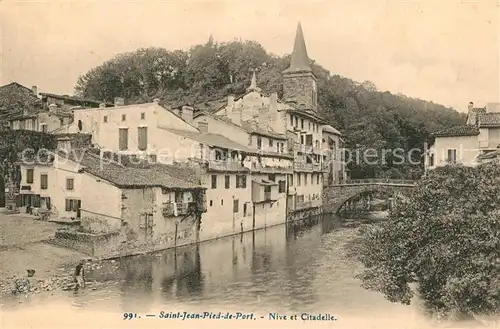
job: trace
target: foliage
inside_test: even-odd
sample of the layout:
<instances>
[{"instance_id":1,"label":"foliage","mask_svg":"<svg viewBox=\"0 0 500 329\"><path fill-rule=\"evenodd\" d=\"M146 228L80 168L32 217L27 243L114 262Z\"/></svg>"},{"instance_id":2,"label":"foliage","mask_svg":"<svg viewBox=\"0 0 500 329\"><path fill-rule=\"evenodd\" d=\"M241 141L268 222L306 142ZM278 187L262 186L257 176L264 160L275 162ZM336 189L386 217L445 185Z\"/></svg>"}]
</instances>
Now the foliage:
<instances>
[{"instance_id":1,"label":"foliage","mask_svg":"<svg viewBox=\"0 0 500 329\"><path fill-rule=\"evenodd\" d=\"M431 171L418 185L408 199L399 200L388 221L371 227L361 234L359 259L366 268L361 278L366 288L384 293L390 301L409 304L413 296L409 283L416 283L418 293L430 310L443 314L457 314L464 315L497 313L500 308L500 166L496 164L485 164L475 168L459 166L448 166Z\"/></svg>"},{"instance_id":2,"label":"foliage","mask_svg":"<svg viewBox=\"0 0 500 329\"><path fill-rule=\"evenodd\" d=\"M289 66L289 56L278 57L267 53L259 43L252 41L235 41L224 43L215 43L211 38L207 43L193 47L188 51L169 51L158 48L147 48L119 55L100 65L79 78L76 87L77 95L112 102L115 97L125 97L128 103L151 101L156 97L167 103L182 102L197 105L226 97L231 93L238 96L244 93L250 82L252 69L257 69L258 85L266 92L277 92L282 97L281 72ZM364 150L368 148L385 149L401 148L407 151L413 148L422 149L425 139L429 132L460 124L464 121L464 117L452 109L433 103L377 90L373 83L367 81L360 83L335 75L313 62L313 70L318 80L319 104L324 117L344 134L347 148ZM371 165L364 163L358 165L350 164L352 178L389 176L393 178L419 176L422 172L421 165L397 164L395 156L389 154L386 164ZM415 163L420 160L421 153L416 152L413 156Z\"/></svg>"},{"instance_id":3,"label":"foliage","mask_svg":"<svg viewBox=\"0 0 500 329\"><path fill-rule=\"evenodd\" d=\"M19 160L20 153L30 148L35 153L39 151L40 149L55 150L57 143L56 137L53 135L41 132L20 130L9 130L0 131L0 174L1 178L13 164Z\"/></svg>"}]
</instances>

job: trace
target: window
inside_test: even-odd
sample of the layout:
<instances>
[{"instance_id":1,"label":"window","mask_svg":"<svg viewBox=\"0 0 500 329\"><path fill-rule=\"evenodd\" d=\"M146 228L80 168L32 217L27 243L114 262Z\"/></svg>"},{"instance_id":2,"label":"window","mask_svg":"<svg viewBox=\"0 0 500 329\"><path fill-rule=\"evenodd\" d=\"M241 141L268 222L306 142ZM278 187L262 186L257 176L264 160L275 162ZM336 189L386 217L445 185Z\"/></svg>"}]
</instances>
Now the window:
<instances>
[{"instance_id":1,"label":"window","mask_svg":"<svg viewBox=\"0 0 500 329\"><path fill-rule=\"evenodd\" d=\"M301 135L301 144L304 144L304 135Z\"/></svg>"},{"instance_id":2,"label":"window","mask_svg":"<svg viewBox=\"0 0 500 329\"><path fill-rule=\"evenodd\" d=\"M306 172L304 175L304 185L307 185L308 183L308 175Z\"/></svg>"},{"instance_id":3,"label":"window","mask_svg":"<svg viewBox=\"0 0 500 329\"><path fill-rule=\"evenodd\" d=\"M294 185L294 175L292 174L290 175L289 176L289 185L292 186Z\"/></svg>"},{"instance_id":4,"label":"window","mask_svg":"<svg viewBox=\"0 0 500 329\"><path fill-rule=\"evenodd\" d=\"M456 163L456 149L448 149L447 160L448 162L453 164Z\"/></svg>"},{"instance_id":5,"label":"window","mask_svg":"<svg viewBox=\"0 0 500 329\"><path fill-rule=\"evenodd\" d=\"M210 207L213 206L213 200L210 200L209 203Z\"/></svg>"},{"instance_id":6,"label":"window","mask_svg":"<svg viewBox=\"0 0 500 329\"><path fill-rule=\"evenodd\" d=\"M41 174L40 179L40 187L42 190L46 190L48 187L48 175L46 174Z\"/></svg>"},{"instance_id":7,"label":"window","mask_svg":"<svg viewBox=\"0 0 500 329\"><path fill-rule=\"evenodd\" d=\"M149 161L152 163L156 163L157 161L157 155L153 154L149 155Z\"/></svg>"},{"instance_id":8,"label":"window","mask_svg":"<svg viewBox=\"0 0 500 329\"><path fill-rule=\"evenodd\" d=\"M295 117L295 127L298 127L298 117Z\"/></svg>"},{"instance_id":9,"label":"window","mask_svg":"<svg viewBox=\"0 0 500 329\"><path fill-rule=\"evenodd\" d=\"M429 166L432 166L430 167L434 166L434 154L430 154L429 159Z\"/></svg>"},{"instance_id":10,"label":"window","mask_svg":"<svg viewBox=\"0 0 500 329\"><path fill-rule=\"evenodd\" d=\"M273 147L273 140L271 139L269 139L269 147Z\"/></svg>"},{"instance_id":11,"label":"window","mask_svg":"<svg viewBox=\"0 0 500 329\"><path fill-rule=\"evenodd\" d=\"M225 188L228 189L230 188L230 177L229 175L225 175Z\"/></svg>"},{"instance_id":12,"label":"window","mask_svg":"<svg viewBox=\"0 0 500 329\"><path fill-rule=\"evenodd\" d=\"M290 125L293 126L293 116L288 117L290 118Z\"/></svg>"},{"instance_id":13,"label":"window","mask_svg":"<svg viewBox=\"0 0 500 329\"><path fill-rule=\"evenodd\" d=\"M45 133L49 132L48 131L47 125L43 123L41 125L40 123L41 129L41 131Z\"/></svg>"},{"instance_id":14,"label":"window","mask_svg":"<svg viewBox=\"0 0 500 329\"><path fill-rule=\"evenodd\" d=\"M237 175L236 178L236 188L246 188L246 176L244 175Z\"/></svg>"},{"instance_id":15,"label":"window","mask_svg":"<svg viewBox=\"0 0 500 329\"><path fill-rule=\"evenodd\" d=\"M145 118L145 114L143 111L141 114L141 120L144 120Z\"/></svg>"},{"instance_id":16,"label":"window","mask_svg":"<svg viewBox=\"0 0 500 329\"><path fill-rule=\"evenodd\" d=\"M34 182L34 169L27 169L26 174L27 175L26 179L26 183L30 184Z\"/></svg>"},{"instance_id":17,"label":"window","mask_svg":"<svg viewBox=\"0 0 500 329\"><path fill-rule=\"evenodd\" d=\"M74 188L74 179L72 178L67 178L66 181L66 189L69 190L73 190Z\"/></svg>"},{"instance_id":18,"label":"window","mask_svg":"<svg viewBox=\"0 0 500 329\"><path fill-rule=\"evenodd\" d=\"M70 212L77 212L80 208L80 200L72 199L66 199L65 202L65 211Z\"/></svg>"},{"instance_id":19,"label":"window","mask_svg":"<svg viewBox=\"0 0 500 329\"><path fill-rule=\"evenodd\" d=\"M121 121L126 121L126 115L124 114L122 114L121 119Z\"/></svg>"},{"instance_id":20,"label":"window","mask_svg":"<svg viewBox=\"0 0 500 329\"><path fill-rule=\"evenodd\" d=\"M316 182L319 186L320 182L320 175L318 174L316 178Z\"/></svg>"},{"instance_id":21,"label":"window","mask_svg":"<svg viewBox=\"0 0 500 329\"><path fill-rule=\"evenodd\" d=\"M301 173L298 173L297 176L297 186L300 186L301 184Z\"/></svg>"},{"instance_id":22,"label":"window","mask_svg":"<svg viewBox=\"0 0 500 329\"><path fill-rule=\"evenodd\" d=\"M212 175L211 178L211 187L212 189L216 189L217 187L217 175Z\"/></svg>"},{"instance_id":23,"label":"window","mask_svg":"<svg viewBox=\"0 0 500 329\"><path fill-rule=\"evenodd\" d=\"M106 123L108 122L108 117L106 114L103 118L103 122Z\"/></svg>"},{"instance_id":24,"label":"window","mask_svg":"<svg viewBox=\"0 0 500 329\"><path fill-rule=\"evenodd\" d=\"M301 129L304 129L304 119L301 119Z\"/></svg>"},{"instance_id":25,"label":"window","mask_svg":"<svg viewBox=\"0 0 500 329\"><path fill-rule=\"evenodd\" d=\"M259 135L257 138L257 147L259 150L262 146L262 139Z\"/></svg>"},{"instance_id":26,"label":"window","mask_svg":"<svg viewBox=\"0 0 500 329\"><path fill-rule=\"evenodd\" d=\"M223 205L223 199L221 199L221 205Z\"/></svg>"},{"instance_id":27,"label":"window","mask_svg":"<svg viewBox=\"0 0 500 329\"><path fill-rule=\"evenodd\" d=\"M279 183L279 193L285 193L286 191L286 181L284 180L280 180Z\"/></svg>"},{"instance_id":28,"label":"window","mask_svg":"<svg viewBox=\"0 0 500 329\"><path fill-rule=\"evenodd\" d=\"M238 213L239 211L239 200L233 200L233 213Z\"/></svg>"},{"instance_id":29,"label":"window","mask_svg":"<svg viewBox=\"0 0 500 329\"><path fill-rule=\"evenodd\" d=\"M127 150L128 148L128 129L126 128L120 128L119 131L119 150Z\"/></svg>"},{"instance_id":30,"label":"window","mask_svg":"<svg viewBox=\"0 0 500 329\"><path fill-rule=\"evenodd\" d=\"M269 180L275 182L276 178L276 175L274 174L269 174L268 177Z\"/></svg>"},{"instance_id":31,"label":"window","mask_svg":"<svg viewBox=\"0 0 500 329\"><path fill-rule=\"evenodd\" d=\"M147 148L147 127L138 127L138 149L141 150L146 150Z\"/></svg>"}]
</instances>

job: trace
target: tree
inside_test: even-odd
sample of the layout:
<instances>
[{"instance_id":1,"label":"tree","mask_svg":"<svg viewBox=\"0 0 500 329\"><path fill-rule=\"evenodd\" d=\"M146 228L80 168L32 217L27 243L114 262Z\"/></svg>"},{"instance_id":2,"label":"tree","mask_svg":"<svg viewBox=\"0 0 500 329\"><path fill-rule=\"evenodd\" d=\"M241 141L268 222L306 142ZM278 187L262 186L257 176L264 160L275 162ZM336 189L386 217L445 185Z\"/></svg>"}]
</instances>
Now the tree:
<instances>
[{"instance_id":1,"label":"tree","mask_svg":"<svg viewBox=\"0 0 500 329\"><path fill-rule=\"evenodd\" d=\"M360 276L365 288L381 292L392 302L410 303L415 292L410 289L410 283L415 283L417 287L416 291L431 311L446 315L457 314L461 316L486 315L500 312L500 166L496 164L485 164L475 168L459 166L447 166L433 170L421 181L408 198L400 200L386 222L372 226L363 231L360 236L358 256L365 269Z\"/></svg>"}]
</instances>

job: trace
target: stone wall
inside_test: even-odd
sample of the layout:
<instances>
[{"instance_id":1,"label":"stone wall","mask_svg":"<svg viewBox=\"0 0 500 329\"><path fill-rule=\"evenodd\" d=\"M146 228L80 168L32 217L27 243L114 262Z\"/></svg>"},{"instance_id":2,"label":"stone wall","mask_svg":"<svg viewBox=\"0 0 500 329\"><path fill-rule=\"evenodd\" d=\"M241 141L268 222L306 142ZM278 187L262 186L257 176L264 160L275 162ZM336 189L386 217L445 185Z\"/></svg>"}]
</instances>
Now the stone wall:
<instances>
[{"instance_id":1,"label":"stone wall","mask_svg":"<svg viewBox=\"0 0 500 329\"><path fill-rule=\"evenodd\" d=\"M285 102L292 101L296 102L297 105L304 104L307 109L317 109L313 104L313 84L315 80L314 76L310 73L292 73L290 74L283 74L283 98Z\"/></svg>"}]
</instances>

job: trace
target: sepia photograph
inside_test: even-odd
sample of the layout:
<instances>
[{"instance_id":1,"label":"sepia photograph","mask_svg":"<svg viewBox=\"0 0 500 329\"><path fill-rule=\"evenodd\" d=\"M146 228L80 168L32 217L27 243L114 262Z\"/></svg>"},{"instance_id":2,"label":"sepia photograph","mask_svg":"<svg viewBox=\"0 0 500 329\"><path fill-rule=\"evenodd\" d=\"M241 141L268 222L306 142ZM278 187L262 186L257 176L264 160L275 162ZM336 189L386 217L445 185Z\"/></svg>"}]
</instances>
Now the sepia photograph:
<instances>
[{"instance_id":1,"label":"sepia photograph","mask_svg":"<svg viewBox=\"0 0 500 329\"><path fill-rule=\"evenodd\" d=\"M2 0L0 4L0 328L220 328L500 328L500 0L419 0L218 0L122 0Z\"/></svg>"}]
</instances>

